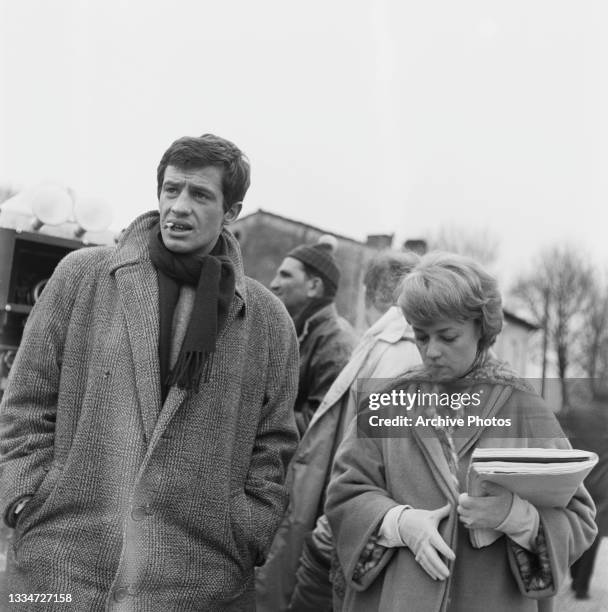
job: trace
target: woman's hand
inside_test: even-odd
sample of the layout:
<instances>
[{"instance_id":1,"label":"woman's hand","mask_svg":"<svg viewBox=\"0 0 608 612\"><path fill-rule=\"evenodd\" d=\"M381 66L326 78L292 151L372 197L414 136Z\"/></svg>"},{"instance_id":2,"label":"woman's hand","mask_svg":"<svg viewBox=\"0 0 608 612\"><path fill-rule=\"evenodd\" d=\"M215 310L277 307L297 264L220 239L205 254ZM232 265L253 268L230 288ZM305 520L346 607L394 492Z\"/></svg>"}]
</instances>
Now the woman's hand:
<instances>
[{"instance_id":1,"label":"woman's hand","mask_svg":"<svg viewBox=\"0 0 608 612\"><path fill-rule=\"evenodd\" d=\"M448 568L438 554L444 555L447 559L454 561L455 555L438 532L438 526L442 519L449 515L451 507L449 503L437 510L405 509L399 519L399 532L403 541L413 552L416 560L433 580L446 580L450 573Z\"/></svg>"},{"instance_id":2,"label":"woman's hand","mask_svg":"<svg viewBox=\"0 0 608 612\"><path fill-rule=\"evenodd\" d=\"M478 497L472 497L465 493L459 495L459 504L457 508L459 519L467 528L489 528L494 529L502 523L509 513L513 502L513 493L507 489L497 484L485 481L482 486L484 491L484 496Z\"/></svg>"}]
</instances>

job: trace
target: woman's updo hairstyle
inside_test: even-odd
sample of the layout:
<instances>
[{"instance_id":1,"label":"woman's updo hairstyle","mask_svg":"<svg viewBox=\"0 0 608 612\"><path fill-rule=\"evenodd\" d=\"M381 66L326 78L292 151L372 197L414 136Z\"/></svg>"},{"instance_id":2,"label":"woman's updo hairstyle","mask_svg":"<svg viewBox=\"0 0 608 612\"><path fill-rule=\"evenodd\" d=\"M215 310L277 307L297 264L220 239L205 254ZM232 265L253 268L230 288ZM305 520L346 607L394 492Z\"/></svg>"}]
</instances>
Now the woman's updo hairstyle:
<instances>
[{"instance_id":1,"label":"woman's updo hairstyle","mask_svg":"<svg viewBox=\"0 0 608 612\"><path fill-rule=\"evenodd\" d=\"M399 286L397 303L401 308L407 321L414 326L423 326L432 325L441 320L454 319L462 322L472 320L479 322L481 335L478 347L479 352L487 350L495 341L502 328L503 323L502 302L496 279L487 272L481 265L471 258L452 253L436 251L422 256L419 262L403 280Z\"/></svg>"}]
</instances>

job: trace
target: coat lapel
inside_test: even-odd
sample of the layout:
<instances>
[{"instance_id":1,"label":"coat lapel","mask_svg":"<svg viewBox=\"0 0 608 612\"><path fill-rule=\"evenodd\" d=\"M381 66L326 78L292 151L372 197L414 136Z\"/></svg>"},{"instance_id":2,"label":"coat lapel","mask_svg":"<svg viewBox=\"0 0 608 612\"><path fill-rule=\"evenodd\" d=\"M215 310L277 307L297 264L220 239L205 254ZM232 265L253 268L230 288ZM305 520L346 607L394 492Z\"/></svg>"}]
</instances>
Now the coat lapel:
<instances>
[{"instance_id":1,"label":"coat lapel","mask_svg":"<svg viewBox=\"0 0 608 612\"><path fill-rule=\"evenodd\" d=\"M343 395L348 392L353 383L360 377L360 372L365 364L368 372L374 371L381 356L377 357L375 363L367 363L371 352L379 341L384 341L390 344L395 344L404 337L404 322L403 315L397 307L393 307L378 320L363 336L353 352L349 361L330 388L321 404L312 417L309 428L318 421L339 402ZM367 393L377 389L368 389L362 386L356 389L361 398Z\"/></svg>"},{"instance_id":2,"label":"coat lapel","mask_svg":"<svg viewBox=\"0 0 608 612\"><path fill-rule=\"evenodd\" d=\"M159 333L159 308L158 285L156 273L151 263L143 262L117 269L115 275L118 289L126 321L135 370L135 382L146 440L149 441L161 408L160 383L160 369L158 353Z\"/></svg>"},{"instance_id":3,"label":"coat lapel","mask_svg":"<svg viewBox=\"0 0 608 612\"><path fill-rule=\"evenodd\" d=\"M148 232L160 218L158 212L152 211L139 216L126 231L114 255L110 270L115 276L119 294L123 306L135 370L135 382L146 441L150 450L164 431L177 410L187 398L188 392L172 386L163 406L161 406L160 367L158 352L160 323L158 282L156 272L150 260L147 244ZM237 316L246 309L247 292L240 250L237 239L224 227L223 233L227 246L227 254L234 264L235 276L235 295L224 327L218 336L218 344Z\"/></svg>"},{"instance_id":4,"label":"coat lapel","mask_svg":"<svg viewBox=\"0 0 608 612\"><path fill-rule=\"evenodd\" d=\"M451 472L440 443L431 427L411 427L412 434L421 450L428 464L431 468L436 481L440 488L447 498L457 503L459 492L456 487ZM421 434L419 430L422 429L425 431Z\"/></svg>"},{"instance_id":5,"label":"coat lapel","mask_svg":"<svg viewBox=\"0 0 608 612\"><path fill-rule=\"evenodd\" d=\"M486 419L491 418L497 414L510 396L512 392L512 388L508 386L494 385L488 394L487 400L484 403L481 413L481 418ZM461 458L478 440L486 428L484 427L469 428L471 433L467 436L454 437L454 445L459 458Z\"/></svg>"},{"instance_id":6,"label":"coat lapel","mask_svg":"<svg viewBox=\"0 0 608 612\"><path fill-rule=\"evenodd\" d=\"M170 388L157 420L153 424L153 430L149 439L149 446L148 455L152 452L155 446L163 435L168 425L178 409L187 398L188 391L174 386Z\"/></svg>"},{"instance_id":7,"label":"coat lapel","mask_svg":"<svg viewBox=\"0 0 608 612\"><path fill-rule=\"evenodd\" d=\"M187 399L189 392L176 386L171 386L164 403L160 409L160 414L157 412L154 416L154 421L152 424L151 434L149 438L149 447L152 449L164 432L180 407ZM244 301L239 293L235 293L225 324L218 336L216 353L220 350L219 345L227 329L231 327L234 320L245 306ZM200 394L205 393L205 384L201 382Z\"/></svg>"}]
</instances>

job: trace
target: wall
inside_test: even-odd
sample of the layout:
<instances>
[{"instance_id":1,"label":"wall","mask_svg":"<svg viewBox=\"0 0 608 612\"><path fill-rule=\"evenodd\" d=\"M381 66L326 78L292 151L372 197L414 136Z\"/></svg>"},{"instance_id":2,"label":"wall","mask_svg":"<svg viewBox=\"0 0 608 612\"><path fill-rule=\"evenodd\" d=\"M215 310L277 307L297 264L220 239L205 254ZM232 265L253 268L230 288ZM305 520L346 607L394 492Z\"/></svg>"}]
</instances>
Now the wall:
<instances>
[{"instance_id":1,"label":"wall","mask_svg":"<svg viewBox=\"0 0 608 612\"><path fill-rule=\"evenodd\" d=\"M512 367L521 377L532 376L529 343L531 330L524 326L509 320L509 316L506 316L503 329L496 342L494 350L498 358L508 362Z\"/></svg>"},{"instance_id":2,"label":"wall","mask_svg":"<svg viewBox=\"0 0 608 612\"><path fill-rule=\"evenodd\" d=\"M231 228L238 236L242 251L246 273L268 287L286 253L302 243L314 244L322 234L329 233L318 228L263 211L258 211L236 221ZM336 256L342 275L336 302L337 310L360 332L365 331L363 277L367 263L378 250L355 240L342 236L336 236L339 245ZM531 331L530 326L524 325L507 314L503 331L497 340L494 349L498 357L509 362L521 376L530 376L531 363L528 343Z\"/></svg>"},{"instance_id":3,"label":"wall","mask_svg":"<svg viewBox=\"0 0 608 612\"><path fill-rule=\"evenodd\" d=\"M319 237L328 232L263 211L258 211L235 222L230 228L236 233L241 246L246 274L268 287L285 255L292 249L301 244L315 244ZM362 243L337 235L338 247L335 257L341 272L341 279L336 301L337 310L358 330L362 331L364 327L363 311L364 307L364 297L362 282L366 264L376 251Z\"/></svg>"}]
</instances>

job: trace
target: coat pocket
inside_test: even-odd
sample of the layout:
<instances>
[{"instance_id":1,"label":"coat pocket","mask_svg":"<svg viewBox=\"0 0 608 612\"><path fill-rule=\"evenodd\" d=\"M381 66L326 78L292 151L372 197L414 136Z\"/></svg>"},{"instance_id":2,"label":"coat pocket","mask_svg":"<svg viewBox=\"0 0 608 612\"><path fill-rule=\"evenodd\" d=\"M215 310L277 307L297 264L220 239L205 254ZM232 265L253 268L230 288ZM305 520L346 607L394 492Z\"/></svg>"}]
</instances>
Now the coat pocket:
<instances>
[{"instance_id":1,"label":"coat pocket","mask_svg":"<svg viewBox=\"0 0 608 612\"><path fill-rule=\"evenodd\" d=\"M20 541L37 522L43 513L44 507L57 485L63 469L63 464L53 463L42 482L32 497L27 503L19 515L15 528L14 542L13 545L16 549Z\"/></svg>"},{"instance_id":2,"label":"coat pocket","mask_svg":"<svg viewBox=\"0 0 608 612\"><path fill-rule=\"evenodd\" d=\"M249 569L253 567L253 562L258 553L253 548L254 537L252 517L250 503L244 491L232 491L230 501L230 520L232 535L241 563L242 569Z\"/></svg>"}]
</instances>

